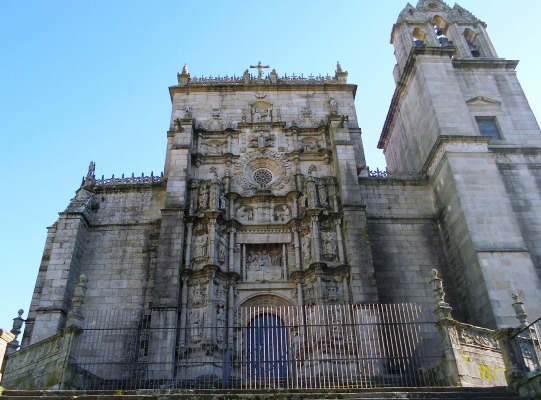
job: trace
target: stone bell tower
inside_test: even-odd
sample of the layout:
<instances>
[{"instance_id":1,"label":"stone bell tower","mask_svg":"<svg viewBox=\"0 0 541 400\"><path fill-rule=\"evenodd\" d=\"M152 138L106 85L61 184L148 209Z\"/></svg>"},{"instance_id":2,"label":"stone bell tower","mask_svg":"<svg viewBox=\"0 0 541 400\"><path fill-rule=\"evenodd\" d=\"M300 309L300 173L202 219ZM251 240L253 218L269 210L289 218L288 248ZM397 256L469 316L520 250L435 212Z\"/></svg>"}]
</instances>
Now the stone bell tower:
<instances>
[{"instance_id":1,"label":"stone bell tower","mask_svg":"<svg viewBox=\"0 0 541 400\"><path fill-rule=\"evenodd\" d=\"M512 310L505 301L513 290L524 290L530 312L535 315L541 314L541 266L537 242L541 237L541 224L530 220L520 201L526 200L531 207L538 207L541 191L539 176L541 156L541 132L516 77L515 68L519 62L499 58L485 29L487 25L456 3L452 8L440 0L420 0L415 8L408 4L393 27L391 37L397 61L394 71L397 86L378 146L384 150L389 170L422 172L429 176L436 214L461 302L469 322L495 327L512 324ZM529 189L533 196L524 196L524 188L532 181L537 182L537 187Z\"/></svg>"}]
</instances>

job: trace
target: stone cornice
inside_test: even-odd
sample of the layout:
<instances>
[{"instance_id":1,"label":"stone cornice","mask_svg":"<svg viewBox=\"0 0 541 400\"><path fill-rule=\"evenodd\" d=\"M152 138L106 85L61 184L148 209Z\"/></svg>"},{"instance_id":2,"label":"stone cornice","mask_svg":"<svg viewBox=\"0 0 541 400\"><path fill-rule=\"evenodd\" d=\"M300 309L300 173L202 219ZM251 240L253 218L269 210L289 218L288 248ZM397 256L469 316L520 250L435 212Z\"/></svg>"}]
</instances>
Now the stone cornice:
<instances>
[{"instance_id":1,"label":"stone cornice","mask_svg":"<svg viewBox=\"0 0 541 400\"><path fill-rule=\"evenodd\" d=\"M458 59L452 60L453 68L458 69L494 69L510 71L514 71L518 65L519 61L515 60L498 59L490 58L469 58L467 59Z\"/></svg>"},{"instance_id":2,"label":"stone cornice","mask_svg":"<svg viewBox=\"0 0 541 400\"><path fill-rule=\"evenodd\" d=\"M440 135L435 142L421 170L429 175L433 175L434 170L434 166L438 164L436 161L440 159L446 151L445 147L449 144L457 144L462 145L466 144L481 145L487 150L487 145L491 138L486 136L473 136L451 135Z\"/></svg>"},{"instance_id":3,"label":"stone cornice","mask_svg":"<svg viewBox=\"0 0 541 400\"><path fill-rule=\"evenodd\" d=\"M351 84L316 84L312 83L298 84L268 84L264 85L254 84L246 85L240 84L238 85L219 84L205 85L170 86L169 89L171 100L173 100L174 94L180 93L189 94L196 92L251 92L258 91L273 92L284 91L293 92L301 90L304 91L344 91L352 93L353 99L355 97L357 89L357 85Z\"/></svg>"},{"instance_id":4,"label":"stone cornice","mask_svg":"<svg viewBox=\"0 0 541 400\"><path fill-rule=\"evenodd\" d=\"M401 106L401 103L414 71L418 55L439 56L449 57L454 53L455 49L454 47L412 47L401 77L397 84L380 138L378 144L378 149L384 149L394 126L398 112Z\"/></svg>"}]
</instances>

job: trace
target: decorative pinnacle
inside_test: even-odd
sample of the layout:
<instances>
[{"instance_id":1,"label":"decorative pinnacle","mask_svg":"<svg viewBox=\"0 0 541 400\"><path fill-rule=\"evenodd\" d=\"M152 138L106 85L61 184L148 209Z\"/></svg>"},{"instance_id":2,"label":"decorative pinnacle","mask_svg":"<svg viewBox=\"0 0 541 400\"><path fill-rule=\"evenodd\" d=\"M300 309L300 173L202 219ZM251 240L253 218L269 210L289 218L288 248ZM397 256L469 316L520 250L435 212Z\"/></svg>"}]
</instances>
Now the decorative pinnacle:
<instances>
[{"instance_id":1,"label":"decorative pinnacle","mask_svg":"<svg viewBox=\"0 0 541 400\"><path fill-rule=\"evenodd\" d=\"M527 327L528 324L527 319L527 315L525 311L524 304L519 299L519 294L517 293L512 293L511 297L516 301L512 305L513 309L514 307L515 315L520 324L520 327L523 328Z\"/></svg>"},{"instance_id":2,"label":"decorative pinnacle","mask_svg":"<svg viewBox=\"0 0 541 400\"><path fill-rule=\"evenodd\" d=\"M184 75L185 75L189 74L188 70L187 63L185 63L182 70L181 74Z\"/></svg>"}]
</instances>

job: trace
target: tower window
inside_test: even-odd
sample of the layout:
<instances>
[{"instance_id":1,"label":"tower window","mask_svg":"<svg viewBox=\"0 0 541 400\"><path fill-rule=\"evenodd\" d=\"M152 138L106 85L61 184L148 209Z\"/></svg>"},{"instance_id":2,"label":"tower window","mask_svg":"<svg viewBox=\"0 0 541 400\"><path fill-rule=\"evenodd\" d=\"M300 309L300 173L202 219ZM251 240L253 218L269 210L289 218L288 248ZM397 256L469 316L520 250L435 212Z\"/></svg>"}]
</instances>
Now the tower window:
<instances>
[{"instance_id":1,"label":"tower window","mask_svg":"<svg viewBox=\"0 0 541 400\"><path fill-rule=\"evenodd\" d=\"M495 140L502 140L501 135L497 125L495 117L476 117L476 120L481 136L488 136Z\"/></svg>"}]
</instances>

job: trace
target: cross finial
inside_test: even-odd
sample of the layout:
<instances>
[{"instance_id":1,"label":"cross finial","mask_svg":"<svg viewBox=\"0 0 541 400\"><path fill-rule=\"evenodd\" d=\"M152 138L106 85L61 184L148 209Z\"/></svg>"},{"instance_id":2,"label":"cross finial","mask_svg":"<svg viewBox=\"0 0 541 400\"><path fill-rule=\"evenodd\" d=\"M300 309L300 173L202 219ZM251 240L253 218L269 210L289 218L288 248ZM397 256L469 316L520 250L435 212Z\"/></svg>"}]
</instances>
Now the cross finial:
<instances>
[{"instance_id":1,"label":"cross finial","mask_svg":"<svg viewBox=\"0 0 541 400\"><path fill-rule=\"evenodd\" d=\"M257 65L253 66L251 64L250 68L254 68L258 69L258 79L262 79L263 75L263 69L266 68L271 68L267 65L268 66L263 66L260 60Z\"/></svg>"}]
</instances>

